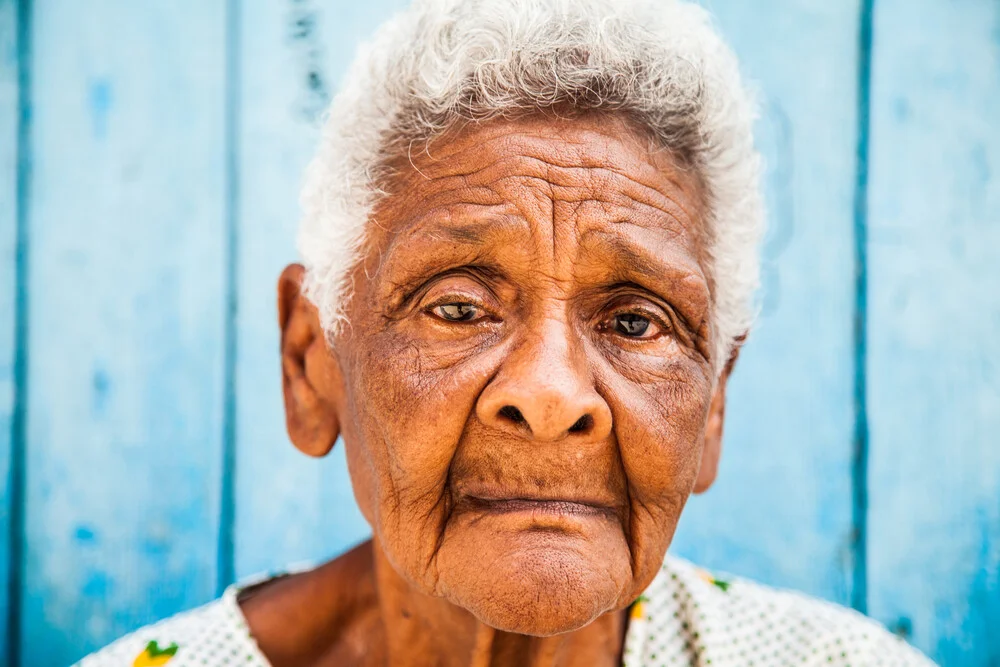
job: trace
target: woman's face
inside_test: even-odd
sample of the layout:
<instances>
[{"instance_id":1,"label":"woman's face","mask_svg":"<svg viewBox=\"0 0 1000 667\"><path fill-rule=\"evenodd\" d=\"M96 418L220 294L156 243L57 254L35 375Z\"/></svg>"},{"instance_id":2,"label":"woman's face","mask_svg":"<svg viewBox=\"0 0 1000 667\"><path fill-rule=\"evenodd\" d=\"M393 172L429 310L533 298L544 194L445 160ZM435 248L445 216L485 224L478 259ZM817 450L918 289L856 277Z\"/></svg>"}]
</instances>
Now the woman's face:
<instances>
[{"instance_id":1,"label":"woman's face","mask_svg":"<svg viewBox=\"0 0 1000 667\"><path fill-rule=\"evenodd\" d=\"M694 176L616 117L595 116L568 120L544 118L486 123L441 138L413 159L376 212L364 261L354 274L355 290L348 309L350 325L334 341L323 405L335 405L358 501L390 563L418 590L450 600L497 629L545 636L579 628L603 613L628 606L655 576L690 492L711 483L721 427L721 402L712 369L709 279L706 272L703 195Z\"/></svg>"}]
</instances>

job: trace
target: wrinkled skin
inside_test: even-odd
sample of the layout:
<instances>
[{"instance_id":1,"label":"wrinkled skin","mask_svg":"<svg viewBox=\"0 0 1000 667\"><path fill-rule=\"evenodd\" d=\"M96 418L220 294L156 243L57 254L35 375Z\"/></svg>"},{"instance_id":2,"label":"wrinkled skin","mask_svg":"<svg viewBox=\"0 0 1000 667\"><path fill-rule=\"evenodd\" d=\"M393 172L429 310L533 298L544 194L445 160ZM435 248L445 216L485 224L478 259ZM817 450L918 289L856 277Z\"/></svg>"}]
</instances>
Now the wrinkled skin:
<instances>
[{"instance_id":1,"label":"wrinkled skin","mask_svg":"<svg viewBox=\"0 0 1000 667\"><path fill-rule=\"evenodd\" d=\"M356 499L373 529L374 542L306 575L274 584L242 602L256 637L275 666L315 664L618 664L626 624L624 612L658 571L687 498L711 486L719 458L726 379L732 364L717 378L711 353L711 283L707 272L704 195L695 175L616 116L593 115L569 119L541 116L469 126L438 139L403 167L375 214L363 261L353 273L355 290L348 307L349 327L327 342L314 307L300 294L301 266L288 267L278 283L287 425L294 444L307 453L322 457L342 434Z\"/></svg>"}]
</instances>

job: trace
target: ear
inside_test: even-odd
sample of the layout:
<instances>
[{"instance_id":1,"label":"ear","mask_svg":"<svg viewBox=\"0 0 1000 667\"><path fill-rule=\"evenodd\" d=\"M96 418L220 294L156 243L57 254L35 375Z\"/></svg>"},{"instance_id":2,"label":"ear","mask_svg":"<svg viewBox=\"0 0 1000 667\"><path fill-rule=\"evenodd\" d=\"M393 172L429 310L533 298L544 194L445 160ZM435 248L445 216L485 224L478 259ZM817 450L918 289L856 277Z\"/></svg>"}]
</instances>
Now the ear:
<instances>
[{"instance_id":1,"label":"ear","mask_svg":"<svg viewBox=\"0 0 1000 667\"><path fill-rule=\"evenodd\" d=\"M291 264L283 270L278 283L278 309L281 332L281 350L283 389L287 431L294 445L305 454L321 458L331 450L339 434L339 421L337 407L343 394L343 383L336 359L328 348L316 308L301 292L301 285L305 270L301 264Z\"/></svg>"},{"instance_id":2,"label":"ear","mask_svg":"<svg viewBox=\"0 0 1000 667\"><path fill-rule=\"evenodd\" d=\"M745 334L737 340L731 355L719 378L711 403L705 433L705 440L699 472L693 492L697 494L703 493L709 489L716 479L721 452L725 412L726 390L729 378L738 357L745 338Z\"/></svg>"}]
</instances>

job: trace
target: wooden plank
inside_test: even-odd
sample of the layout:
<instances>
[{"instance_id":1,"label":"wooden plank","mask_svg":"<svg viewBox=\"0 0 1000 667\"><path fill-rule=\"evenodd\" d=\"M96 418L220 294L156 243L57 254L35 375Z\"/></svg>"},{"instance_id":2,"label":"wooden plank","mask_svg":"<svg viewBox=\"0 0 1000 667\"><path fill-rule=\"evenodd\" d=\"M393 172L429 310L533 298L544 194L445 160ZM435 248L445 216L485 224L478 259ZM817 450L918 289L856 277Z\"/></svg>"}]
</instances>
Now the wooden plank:
<instances>
[{"instance_id":1,"label":"wooden plank","mask_svg":"<svg viewBox=\"0 0 1000 667\"><path fill-rule=\"evenodd\" d=\"M17 18L17 3L13 0L0 0L0 624L0 663L4 662L9 650L8 619L10 598L9 584L11 544L11 462L15 397L15 384L17 301L18 288L16 254L18 239L17 229L19 104Z\"/></svg>"},{"instance_id":2,"label":"wooden plank","mask_svg":"<svg viewBox=\"0 0 1000 667\"><path fill-rule=\"evenodd\" d=\"M870 168L869 263L870 531L869 535L870 611L946 665L1000 665L1000 368L997 343L1000 321L1000 5L993 0L966 0L944 3L927 0L880 0L875 7Z\"/></svg>"},{"instance_id":3,"label":"wooden plank","mask_svg":"<svg viewBox=\"0 0 1000 667\"><path fill-rule=\"evenodd\" d=\"M686 511L671 551L710 566L805 591L845 604L851 599L853 577L852 474L854 407L853 316L854 312L853 201L855 166L859 3L786 0L748 3L741 0L706 0L740 58L747 76L758 84L764 102L757 138L768 165L766 187L770 227L766 238L761 317L737 365L728 402L725 444L718 483L705 496L693 498Z\"/></svg>"},{"instance_id":4,"label":"wooden plank","mask_svg":"<svg viewBox=\"0 0 1000 667\"><path fill-rule=\"evenodd\" d=\"M34 175L30 216L30 339L26 525L27 532L21 653L33 666L64 665L130 629L214 598L221 462L225 239L225 16L223 3L195 0L101 1L36 0L34 15Z\"/></svg>"},{"instance_id":5,"label":"wooden plank","mask_svg":"<svg viewBox=\"0 0 1000 667\"><path fill-rule=\"evenodd\" d=\"M241 121L240 157L239 299L237 377L236 573L238 577L304 560L313 561L334 556L370 533L355 504L340 445L325 460L315 461L297 452L288 441L284 426L276 306L276 281L283 266L296 258L294 242L299 214L298 191L304 167L313 154L318 138L318 120L359 42L406 0L345 3L335 0L271 0L245 4L242 13Z\"/></svg>"}]
</instances>

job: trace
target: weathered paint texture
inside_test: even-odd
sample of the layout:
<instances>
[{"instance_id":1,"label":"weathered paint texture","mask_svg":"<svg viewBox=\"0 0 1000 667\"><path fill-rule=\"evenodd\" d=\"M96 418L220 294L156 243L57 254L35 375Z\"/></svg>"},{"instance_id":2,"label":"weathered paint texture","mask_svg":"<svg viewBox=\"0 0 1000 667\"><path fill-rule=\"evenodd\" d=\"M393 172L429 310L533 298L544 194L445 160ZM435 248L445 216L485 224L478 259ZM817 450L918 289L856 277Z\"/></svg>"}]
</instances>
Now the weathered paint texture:
<instances>
[{"instance_id":1,"label":"weathered paint texture","mask_svg":"<svg viewBox=\"0 0 1000 667\"><path fill-rule=\"evenodd\" d=\"M357 44L405 0L154 0L146 1L0 0L0 615L0 665L57 667L143 623L210 600L233 577L334 555L369 534L354 504L341 448L320 462L294 452L283 431L274 286L281 267L293 259L299 179L318 136L318 120ZM862 607L948 666L1000 665L1000 261L1000 6L993 0L846 0L706 0L760 92L759 143L766 157L769 218L760 323L743 351L731 390L725 450L718 486L686 508L674 551L712 566Z\"/></svg>"},{"instance_id":2,"label":"weathered paint texture","mask_svg":"<svg viewBox=\"0 0 1000 667\"><path fill-rule=\"evenodd\" d=\"M14 0L0 0L0 615L0 665L9 651L9 644L10 592L9 588L11 555L12 468L15 415L18 308L18 272L17 249L19 237L18 212L18 167L20 122L19 71L19 56L17 26L17 6Z\"/></svg>"},{"instance_id":3,"label":"weathered paint texture","mask_svg":"<svg viewBox=\"0 0 1000 667\"><path fill-rule=\"evenodd\" d=\"M946 665L1000 665L1000 3L990 0L944 3L933 0L878 0L875 13L870 158L868 384L870 427L869 612L907 635Z\"/></svg>"},{"instance_id":4,"label":"weathered paint texture","mask_svg":"<svg viewBox=\"0 0 1000 667\"><path fill-rule=\"evenodd\" d=\"M64 665L120 632L214 597L221 469L224 280L224 11L220 3L168 0L153 2L37 0L32 14L32 196L28 212L30 297L28 335L27 432L25 458L24 554L19 600L21 665Z\"/></svg>"}]
</instances>

